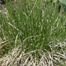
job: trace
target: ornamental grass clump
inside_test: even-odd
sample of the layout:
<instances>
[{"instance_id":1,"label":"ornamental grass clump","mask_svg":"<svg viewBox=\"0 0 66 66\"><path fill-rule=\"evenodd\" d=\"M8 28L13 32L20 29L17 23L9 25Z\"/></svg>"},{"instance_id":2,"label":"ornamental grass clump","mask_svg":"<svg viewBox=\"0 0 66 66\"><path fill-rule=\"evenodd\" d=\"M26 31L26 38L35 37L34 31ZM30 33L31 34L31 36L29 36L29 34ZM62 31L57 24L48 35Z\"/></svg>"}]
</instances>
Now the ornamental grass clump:
<instances>
[{"instance_id":1,"label":"ornamental grass clump","mask_svg":"<svg viewBox=\"0 0 66 66\"><path fill-rule=\"evenodd\" d=\"M58 51L58 53L61 53L56 57L59 57L59 55L63 54L63 51L65 51L64 47L62 45L63 40L65 43L66 35L66 22L65 24L66 18L65 20L66 15L64 14L65 15L60 15L59 11L58 13L58 8L56 8L60 5L54 5L50 2L49 2L42 0L20 0L15 3L11 2L11 1L6 3L7 14L5 15L2 11L0 14L0 35L2 42L6 42L7 43L3 43L3 45L1 49L2 55L1 53L1 57L4 57L5 54L8 54L9 62L6 64L12 65L17 62L15 59L18 59L21 54L21 57L19 58L23 57L22 54L22 52L27 55L28 52L28 57L26 60L23 61L25 61L24 65L25 64L27 63L27 59L29 60L29 62L31 57L32 59L32 63L33 62L36 60L32 58L35 58L36 57L39 61L43 60L41 58L45 58L44 60L47 59L45 60L49 61L48 65L51 61L52 65L53 65L57 63L59 65L54 59L50 61L49 60L49 58L52 58L53 54ZM13 58L13 62L11 62L12 58L9 54L14 48L16 48L18 49L13 51L19 52L15 55L15 57ZM60 59L58 58L57 59L60 64ZM66 57L64 56L66 55L62 56L62 57ZM43 54L47 53L46 54L46 55ZM10 58L11 57L11 61L10 59L9 56ZM40 62L39 66L41 64ZM2 43L1 44L2 46ZM20 48L17 48L18 47ZM62 60L61 61L62 63ZM47 65L47 62L46 63Z\"/></svg>"}]
</instances>

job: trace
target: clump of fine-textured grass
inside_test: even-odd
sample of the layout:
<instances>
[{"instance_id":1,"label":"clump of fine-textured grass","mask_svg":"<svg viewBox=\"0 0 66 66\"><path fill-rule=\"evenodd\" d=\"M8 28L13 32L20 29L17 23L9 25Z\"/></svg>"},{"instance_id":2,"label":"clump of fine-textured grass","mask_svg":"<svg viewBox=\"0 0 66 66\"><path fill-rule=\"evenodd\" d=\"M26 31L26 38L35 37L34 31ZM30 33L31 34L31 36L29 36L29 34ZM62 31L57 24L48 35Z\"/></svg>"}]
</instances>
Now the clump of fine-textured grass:
<instances>
[{"instance_id":1,"label":"clump of fine-textured grass","mask_svg":"<svg viewBox=\"0 0 66 66\"><path fill-rule=\"evenodd\" d=\"M7 2L5 8L6 6L6 11L4 14L3 10L1 14L0 12L0 57L3 57L1 58L0 58L0 62L1 66L5 65L11 66L9 65L20 66L18 65L23 64L23 66L27 65L30 66L30 65L35 66L49 66L47 65L54 66L62 66L66 64L66 57L65 53L66 49L65 50L66 46L66 41L65 43L66 35L66 18L65 20L66 15L64 14L59 13L58 10L58 5L59 7L58 3L53 4L53 2L52 4L49 0L43 1L45 0L20 0L15 3L11 2ZM10 52L14 47L14 49L10 54ZM6 53L6 56L5 57L2 55L5 55ZM7 56L6 52L7 53L9 54Z\"/></svg>"},{"instance_id":2,"label":"clump of fine-textured grass","mask_svg":"<svg viewBox=\"0 0 66 66\"><path fill-rule=\"evenodd\" d=\"M6 7L8 11L8 13L5 17L4 13L3 16L1 13L0 18L1 16L0 20L0 24L1 28L0 29L1 29L0 33L0 37L1 37L3 41L7 41L6 47L4 51L7 52L13 48L19 46L22 48L22 51L27 52L33 51L36 50L47 50L51 51L51 49L50 45L58 44L56 43L58 42L62 42L66 37L66 24L65 26L66 22L65 24L66 19L65 18L66 16L64 15L60 15L57 10L57 8L58 4L54 5L52 3L44 1L45 0L33 0L35 1L29 0L22 0L18 1L19 2L13 4L12 2L7 2Z\"/></svg>"}]
</instances>

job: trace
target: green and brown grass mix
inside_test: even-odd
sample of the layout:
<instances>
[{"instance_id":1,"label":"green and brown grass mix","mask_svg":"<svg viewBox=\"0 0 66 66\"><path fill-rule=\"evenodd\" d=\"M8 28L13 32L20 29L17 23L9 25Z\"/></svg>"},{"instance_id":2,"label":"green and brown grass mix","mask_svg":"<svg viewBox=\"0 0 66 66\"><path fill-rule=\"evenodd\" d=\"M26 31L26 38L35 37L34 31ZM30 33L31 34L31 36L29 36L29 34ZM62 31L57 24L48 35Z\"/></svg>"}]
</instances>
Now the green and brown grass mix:
<instances>
[{"instance_id":1,"label":"green and brown grass mix","mask_svg":"<svg viewBox=\"0 0 66 66\"><path fill-rule=\"evenodd\" d=\"M58 12L58 8L59 4L55 2L55 4L52 3L48 0L19 0L15 3L11 2L7 2L3 10L1 10L0 15L0 66L66 66L66 14L64 13L62 14Z\"/></svg>"}]
</instances>

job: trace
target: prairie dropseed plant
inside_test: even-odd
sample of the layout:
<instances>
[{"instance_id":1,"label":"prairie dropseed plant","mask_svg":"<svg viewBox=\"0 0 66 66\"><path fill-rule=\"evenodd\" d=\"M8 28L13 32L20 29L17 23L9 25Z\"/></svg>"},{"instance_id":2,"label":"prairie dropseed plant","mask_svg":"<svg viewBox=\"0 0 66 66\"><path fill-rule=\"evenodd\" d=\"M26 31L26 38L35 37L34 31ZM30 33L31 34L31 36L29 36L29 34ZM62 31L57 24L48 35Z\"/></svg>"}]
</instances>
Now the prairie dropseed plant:
<instances>
[{"instance_id":1,"label":"prairie dropseed plant","mask_svg":"<svg viewBox=\"0 0 66 66\"><path fill-rule=\"evenodd\" d=\"M9 65L14 66L12 65L17 66L18 66L18 65L23 64L23 66L28 66L26 65L31 66L29 65L36 66L59 66L65 64L65 61L63 63L63 60L65 60L64 58L66 58L65 54L66 48L65 50L66 45L65 41L66 37L66 18L65 20L66 15L64 14L63 18L59 17L58 9L59 5L57 2L54 6L49 0L20 0L15 4L14 4L11 2L6 2L6 8L8 11L8 20L1 12L0 15L0 36L2 40L2 42L3 42L7 41L6 42L3 46L1 51L0 52L2 52L1 56L4 57L0 60L2 63L0 64L5 64L6 62L6 66L11 66ZM4 56L5 54L5 58ZM7 59L7 63L6 61ZM16 63L17 65L15 65Z\"/></svg>"}]
</instances>

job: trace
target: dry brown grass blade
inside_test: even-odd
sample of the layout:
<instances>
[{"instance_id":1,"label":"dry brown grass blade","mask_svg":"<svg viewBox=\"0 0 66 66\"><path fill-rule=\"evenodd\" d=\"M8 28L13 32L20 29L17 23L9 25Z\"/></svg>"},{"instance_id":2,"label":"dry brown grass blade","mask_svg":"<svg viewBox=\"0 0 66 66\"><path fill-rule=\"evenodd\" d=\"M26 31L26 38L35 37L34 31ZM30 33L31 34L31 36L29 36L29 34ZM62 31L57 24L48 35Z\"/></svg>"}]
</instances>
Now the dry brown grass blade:
<instances>
[{"instance_id":1,"label":"dry brown grass blade","mask_svg":"<svg viewBox=\"0 0 66 66\"><path fill-rule=\"evenodd\" d=\"M23 53L25 52L21 51L21 48L20 50L19 47L15 48L11 51L13 52L11 52L7 55L6 55L2 58L0 58L0 66L61 66L57 63L61 63L62 65L66 63L65 61L66 61L65 57L66 59L66 56L63 56L65 55L58 52L56 52L52 51L54 52L50 52L46 51L48 52L43 52L42 56L41 56L40 60L37 60L35 56L35 59L30 52L28 53Z\"/></svg>"}]
</instances>

